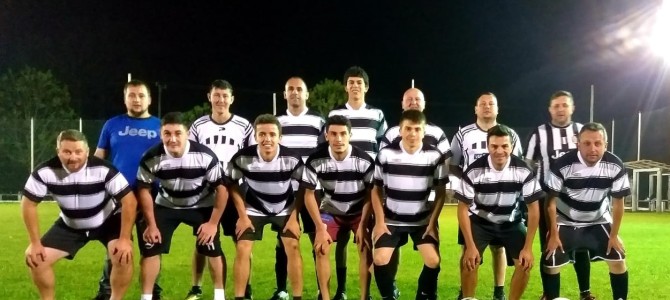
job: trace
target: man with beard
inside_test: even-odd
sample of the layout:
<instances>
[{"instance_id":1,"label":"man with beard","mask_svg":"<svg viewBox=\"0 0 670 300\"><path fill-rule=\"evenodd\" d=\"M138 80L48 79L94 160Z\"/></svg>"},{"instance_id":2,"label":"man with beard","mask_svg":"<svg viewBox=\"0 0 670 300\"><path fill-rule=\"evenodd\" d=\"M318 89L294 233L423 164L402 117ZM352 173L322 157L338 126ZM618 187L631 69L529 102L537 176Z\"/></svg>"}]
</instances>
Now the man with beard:
<instances>
[{"instance_id":1,"label":"man with beard","mask_svg":"<svg viewBox=\"0 0 670 300\"><path fill-rule=\"evenodd\" d=\"M128 182L131 190L136 191L136 176L141 157L146 150L159 142L160 119L150 114L148 110L151 103L150 91L143 81L134 79L124 85L124 103L127 109L126 113L109 119L104 125L99 138L97 148L94 154L97 157L110 160L113 165L118 169ZM110 279L111 261L107 258L99 284L98 293L94 299L99 300L107 300L111 292ZM153 293L156 300L161 298L161 287L156 283ZM141 216L137 218L137 222L143 222ZM137 236L141 236L140 231Z\"/></svg>"}]
</instances>

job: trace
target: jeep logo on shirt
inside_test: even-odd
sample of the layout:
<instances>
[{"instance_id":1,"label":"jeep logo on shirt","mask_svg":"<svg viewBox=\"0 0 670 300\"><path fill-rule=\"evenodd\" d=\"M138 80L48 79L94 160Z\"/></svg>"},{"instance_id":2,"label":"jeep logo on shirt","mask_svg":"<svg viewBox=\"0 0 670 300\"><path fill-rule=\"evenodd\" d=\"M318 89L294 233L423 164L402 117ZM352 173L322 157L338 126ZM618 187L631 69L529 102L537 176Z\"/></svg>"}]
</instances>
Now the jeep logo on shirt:
<instances>
[{"instance_id":1,"label":"jeep logo on shirt","mask_svg":"<svg viewBox=\"0 0 670 300\"><path fill-rule=\"evenodd\" d=\"M120 131L118 132L119 136L135 136L146 137L149 139L153 139L158 137L158 135L157 131L153 130L142 129L132 128L130 126L126 126L124 131Z\"/></svg>"}]
</instances>

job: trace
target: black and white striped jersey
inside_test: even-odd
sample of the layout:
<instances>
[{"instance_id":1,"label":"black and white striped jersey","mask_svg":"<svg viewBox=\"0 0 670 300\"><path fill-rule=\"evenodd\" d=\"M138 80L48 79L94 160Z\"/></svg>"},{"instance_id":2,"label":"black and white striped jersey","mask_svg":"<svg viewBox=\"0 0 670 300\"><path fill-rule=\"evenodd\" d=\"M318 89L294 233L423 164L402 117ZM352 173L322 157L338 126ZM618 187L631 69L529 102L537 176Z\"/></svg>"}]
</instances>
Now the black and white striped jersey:
<instances>
[{"instance_id":1,"label":"black and white striped jersey","mask_svg":"<svg viewBox=\"0 0 670 300\"><path fill-rule=\"evenodd\" d=\"M487 142L487 132L479 127L476 122L460 129L453 138L450 151L451 155L450 165L459 166L464 170L474 161L488 153ZM523 155L522 146L516 131L512 130L513 135L510 137L513 149L512 154L520 157Z\"/></svg>"},{"instance_id":2,"label":"black and white striped jersey","mask_svg":"<svg viewBox=\"0 0 670 300\"><path fill-rule=\"evenodd\" d=\"M489 153L474 161L467 167L463 174L460 186L455 192L455 198L469 205L470 213L478 216L492 223L501 224L508 222L519 222L522 218L520 205L526 205L538 200L543 194L532 169L524 160L512 154L503 169L499 171L494 168Z\"/></svg>"},{"instance_id":3,"label":"black and white striped jersey","mask_svg":"<svg viewBox=\"0 0 670 300\"><path fill-rule=\"evenodd\" d=\"M26 183L22 194L28 199L35 202L40 202L50 192L61 210L60 216L67 226L74 229L93 229L102 225L108 217L116 213L119 207L119 200L132 191L129 186L127 181L123 176L111 163L91 155L81 170L72 173L66 170L57 156L40 164L31 174Z\"/></svg>"},{"instance_id":4,"label":"black and white striped jersey","mask_svg":"<svg viewBox=\"0 0 670 300\"><path fill-rule=\"evenodd\" d=\"M557 219L559 225L583 226L597 224L612 223L612 217L608 208L612 198L622 198L631 194L627 172L621 160L615 155L610 152L606 151L601 160L592 167L586 165L578 150L572 150L555 160L551 167L551 171L546 181L547 187L552 191L558 193L558 200L556 201Z\"/></svg>"},{"instance_id":5,"label":"black and white striped jersey","mask_svg":"<svg viewBox=\"0 0 670 300\"><path fill-rule=\"evenodd\" d=\"M425 126L425 134L423 139L423 143L434 146L443 153L447 153L450 149L450 142L443 130L438 126L428 122ZM381 140L380 144L380 148L385 147L393 142L398 141L401 139L399 126L395 126L388 129Z\"/></svg>"},{"instance_id":6,"label":"black and white striped jersey","mask_svg":"<svg viewBox=\"0 0 670 300\"><path fill-rule=\"evenodd\" d=\"M432 206L428 200L431 191L438 186L448 184L447 167L445 163L445 155L434 146L423 144L421 149L412 154L407 153L402 146L401 142L395 142L380 150L375 162L374 184L383 189L386 195L384 210L387 224L398 226L416 226L428 224Z\"/></svg>"},{"instance_id":7,"label":"black and white striped jersey","mask_svg":"<svg viewBox=\"0 0 670 300\"><path fill-rule=\"evenodd\" d=\"M257 144L243 148L234 155L228 166L227 174L232 181L237 182L242 178L246 185L246 191L242 190L246 206L247 214L254 216L281 216L289 214L293 206L294 192L292 181L301 181L304 166L301 156L284 146L280 145L276 156L271 161L267 162L261 158Z\"/></svg>"},{"instance_id":8,"label":"black and white striped jersey","mask_svg":"<svg viewBox=\"0 0 670 300\"><path fill-rule=\"evenodd\" d=\"M540 176L540 183L543 184L545 179L550 171L550 165L554 160L571 150L577 148L578 134L583 125L579 123L574 122L563 127L554 126L550 123L546 123L539 126L535 129L529 139L528 146L524 158L540 162L540 170L538 173Z\"/></svg>"},{"instance_id":9,"label":"black and white striped jersey","mask_svg":"<svg viewBox=\"0 0 670 300\"><path fill-rule=\"evenodd\" d=\"M332 156L330 148L327 144L322 144L307 160L303 174L301 186L315 191L319 182L325 194L321 200L321 210L334 215L353 215L361 213L366 195L371 187L375 164L372 158L363 150L354 146L350 146L348 155L340 162Z\"/></svg>"},{"instance_id":10,"label":"black and white striped jersey","mask_svg":"<svg viewBox=\"0 0 670 300\"><path fill-rule=\"evenodd\" d=\"M170 208L179 209L188 209L208 207L212 207L214 203L214 191L217 186L225 183L222 173L222 169L215 153L207 146L188 140L185 146L184 154L180 157L174 157L169 154L162 143L150 148L142 157L137 176L138 186L150 188L155 181L159 181L159 190L155 200L156 204Z\"/></svg>"},{"instance_id":11,"label":"black and white striped jersey","mask_svg":"<svg viewBox=\"0 0 670 300\"><path fill-rule=\"evenodd\" d=\"M218 123L213 120L210 115L203 116L194 121L189 130L189 139L209 147L216 154L219 161L225 166L230 160L233 155L240 149L255 143L253 126L247 119L233 114L227 122L223 123Z\"/></svg>"},{"instance_id":12,"label":"black and white striped jersey","mask_svg":"<svg viewBox=\"0 0 670 300\"><path fill-rule=\"evenodd\" d=\"M319 141L323 139L322 134L322 130L325 123L324 119L316 112L306 108L300 115L294 116L287 110L285 114L278 115L277 117L282 127L282 135L280 143L284 146L291 149L302 156L304 162L311 153L315 151Z\"/></svg>"},{"instance_id":13,"label":"black and white striped jersey","mask_svg":"<svg viewBox=\"0 0 670 300\"><path fill-rule=\"evenodd\" d=\"M341 115L347 117L352 124L351 137L350 143L358 147L367 152L370 156L374 158L379 150L379 146L378 142L381 138L388 127L382 110L366 104L358 110L354 109L347 103L337 107L329 112L329 117L335 115Z\"/></svg>"}]
</instances>

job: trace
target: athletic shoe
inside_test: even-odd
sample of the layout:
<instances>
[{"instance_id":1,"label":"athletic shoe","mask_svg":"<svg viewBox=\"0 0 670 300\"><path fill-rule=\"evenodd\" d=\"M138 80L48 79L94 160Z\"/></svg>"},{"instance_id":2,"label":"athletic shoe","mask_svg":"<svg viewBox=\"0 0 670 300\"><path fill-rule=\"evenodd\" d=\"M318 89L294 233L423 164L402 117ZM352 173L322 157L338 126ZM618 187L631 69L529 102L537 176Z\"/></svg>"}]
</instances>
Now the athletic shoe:
<instances>
[{"instance_id":1,"label":"athletic shoe","mask_svg":"<svg viewBox=\"0 0 670 300\"><path fill-rule=\"evenodd\" d=\"M494 295L493 300L506 300L506 296L503 294L501 295Z\"/></svg>"},{"instance_id":2,"label":"athletic shoe","mask_svg":"<svg viewBox=\"0 0 670 300\"><path fill-rule=\"evenodd\" d=\"M596 297L591 294L590 291L588 291L586 292L580 293L580 300L596 300Z\"/></svg>"},{"instance_id":3,"label":"athletic shoe","mask_svg":"<svg viewBox=\"0 0 670 300\"><path fill-rule=\"evenodd\" d=\"M192 288L188 293L184 300L200 300L203 298L202 294L202 290L198 289L198 290Z\"/></svg>"},{"instance_id":4,"label":"athletic shoe","mask_svg":"<svg viewBox=\"0 0 670 300\"><path fill-rule=\"evenodd\" d=\"M347 300L347 295L343 292L337 292L332 300Z\"/></svg>"},{"instance_id":5,"label":"athletic shoe","mask_svg":"<svg viewBox=\"0 0 670 300\"><path fill-rule=\"evenodd\" d=\"M274 295L268 300L289 300L289 294L285 291L276 291L272 294Z\"/></svg>"},{"instance_id":6,"label":"athletic shoe","mask_svg":"<svg viewBox=\"0 0 670 300\"><path fill-rule=\"evenodd\" d=\"M111 295L106 294L99 292L98 293L92 300L109 300L111 297Z\"/></svg>"}]
</instances>

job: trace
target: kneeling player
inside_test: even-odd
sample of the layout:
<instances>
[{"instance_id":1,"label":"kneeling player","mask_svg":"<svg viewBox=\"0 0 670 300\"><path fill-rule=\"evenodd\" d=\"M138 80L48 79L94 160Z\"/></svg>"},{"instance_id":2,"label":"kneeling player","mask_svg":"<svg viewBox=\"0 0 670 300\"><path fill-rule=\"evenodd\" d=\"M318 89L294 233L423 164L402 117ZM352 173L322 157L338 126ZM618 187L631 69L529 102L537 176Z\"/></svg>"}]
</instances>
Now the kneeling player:
<instances>
[{"instance_id":1,"label":"kneeling player","mask_svg":"<svg viewBox=\"0 0 670 300\"><path fill-rule=\"evenodd\" d=\"M533 263L532 246L539 219L539 210L537 200L543 195L532 170L521 158L512 155L511 130L503 125L496 125L488 130L487 137L488 153L476 160L468 166L462 176L460 188L456 188L455 197L459 200L458 211L459 225L465 241L465 250L462 261L462 290L464 299L474 298L477 281L477 275L483 250L493 241L500 241L514 261L515 269L512 279L509 299L514 300L521 299L528 282ZM528 234L522 219L520 205L528 205Z\"/></svg>"}]
</instances>

